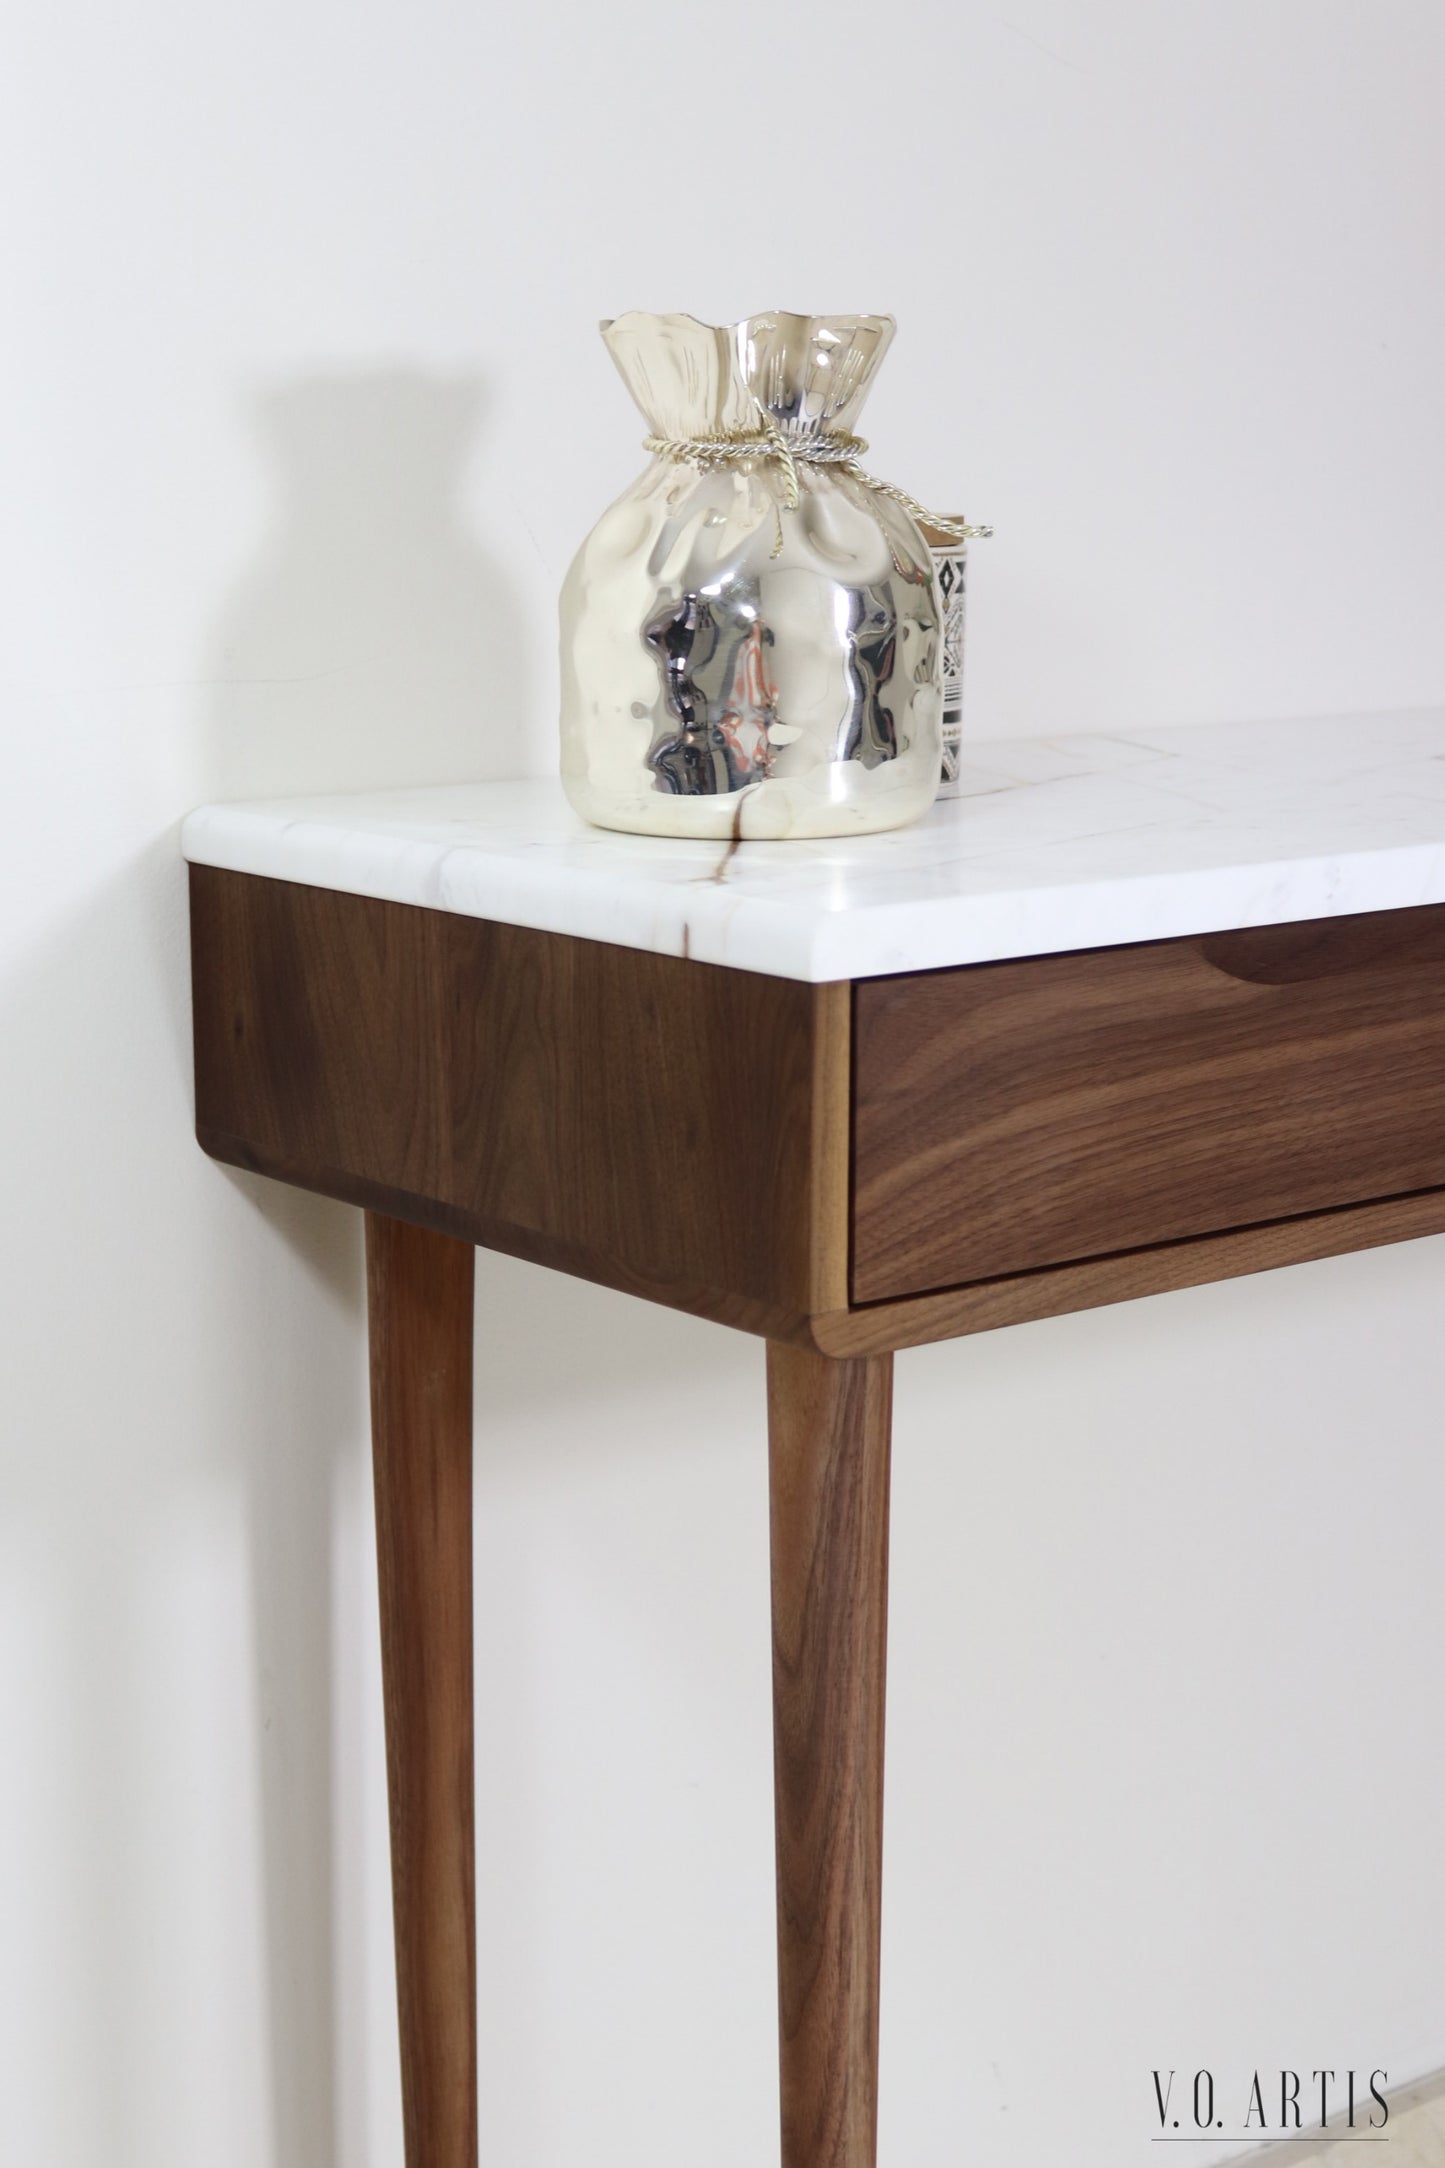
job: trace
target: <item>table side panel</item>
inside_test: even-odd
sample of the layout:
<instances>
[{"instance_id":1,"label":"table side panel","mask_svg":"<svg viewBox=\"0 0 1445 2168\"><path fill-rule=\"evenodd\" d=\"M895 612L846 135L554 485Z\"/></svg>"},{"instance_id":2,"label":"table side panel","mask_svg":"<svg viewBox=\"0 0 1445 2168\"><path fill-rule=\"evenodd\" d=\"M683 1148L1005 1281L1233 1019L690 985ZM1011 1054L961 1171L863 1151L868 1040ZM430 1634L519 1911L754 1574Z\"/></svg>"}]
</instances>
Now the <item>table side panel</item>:
<instances>
[{"instance_id":1,"label":"table side panel","mask_svg":"<svg viewBox=\"0 0 1445 2168\"><path fill-rule=\"evenodd\" d=\"M847 991L198 866L191 868L198 1136L218 1157L763 1331L789 1334L809 1312L846 1299Z\"/></svg>"},{"instance_id":2,"label":"table side panel","mask_svg":"<svg viewBox=\"0 0 1445 2168\"><path fill-rule=\"evenodd\" d=\"M885 1301L1421 1191L1445 1184L1445 907L1431 907L861 982L855 991L853 1303Z\"/></svg>"}]
</instances>

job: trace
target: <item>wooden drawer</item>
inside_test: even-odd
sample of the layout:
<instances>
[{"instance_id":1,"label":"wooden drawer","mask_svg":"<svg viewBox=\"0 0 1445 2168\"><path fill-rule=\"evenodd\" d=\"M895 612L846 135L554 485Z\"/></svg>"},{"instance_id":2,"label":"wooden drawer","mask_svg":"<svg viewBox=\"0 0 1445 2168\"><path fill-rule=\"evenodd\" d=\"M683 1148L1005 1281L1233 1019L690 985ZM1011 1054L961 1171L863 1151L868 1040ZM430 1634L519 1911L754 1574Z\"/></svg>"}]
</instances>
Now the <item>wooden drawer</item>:
<instances>
[{"instance_id":1,"label":"wooden drawer","mask_svg":"<svg viewBox=\"0 0 1445 2168\"><path fill-rule=\"evenodd\" d=\"M1445 1184L1445 906L864 981L854 991L852 1299L875 1301Z\"/></svg>"}]
</instances>

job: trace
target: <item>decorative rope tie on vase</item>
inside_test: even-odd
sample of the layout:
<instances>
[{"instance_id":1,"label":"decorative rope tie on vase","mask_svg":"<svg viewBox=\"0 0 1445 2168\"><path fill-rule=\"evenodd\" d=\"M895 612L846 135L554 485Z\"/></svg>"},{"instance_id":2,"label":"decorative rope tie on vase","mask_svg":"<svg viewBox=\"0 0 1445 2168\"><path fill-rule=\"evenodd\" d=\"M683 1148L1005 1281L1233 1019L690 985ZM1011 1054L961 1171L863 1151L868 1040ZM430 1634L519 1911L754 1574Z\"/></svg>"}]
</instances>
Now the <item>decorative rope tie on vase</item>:
<instances>
[{"instance_id":1,"label":"decorative rope tie on vase","mask_svg":"<svg viewBox=\"0 0 1445 2168\"><path fill-rule=\"evenodd\" d=\"M782 473L785 509L796 512L801 502L801 466L828 467L897 503L916 520L934 527L946 539L959 542L992 536L992 528L934 514L906 491L867 472L859 461L868 448L866 440L845 432L824 432L803 442L790 442L767 411L760 409L758 430L714 436L675 439L652 435L644 439L644 448L653 455L696 466L706 473L756 460L775 461ZM775 507L777 534L771 555L775 558L782 552L784 539L780 511Z\"/></svg>"}]
</instances>

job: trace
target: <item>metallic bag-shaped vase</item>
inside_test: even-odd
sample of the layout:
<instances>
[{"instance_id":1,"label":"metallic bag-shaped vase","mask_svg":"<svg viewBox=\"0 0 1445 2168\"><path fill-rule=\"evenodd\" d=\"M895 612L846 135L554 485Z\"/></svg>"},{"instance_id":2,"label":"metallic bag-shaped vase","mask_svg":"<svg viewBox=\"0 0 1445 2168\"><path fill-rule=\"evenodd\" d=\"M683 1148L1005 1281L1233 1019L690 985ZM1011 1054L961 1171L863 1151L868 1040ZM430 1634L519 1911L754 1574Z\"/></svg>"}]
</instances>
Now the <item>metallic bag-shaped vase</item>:
<instances>
[{"instance_id":1,"label":"metallic bag-shaped vase","mask_svg":"<svg viewBox=\"0 0 1445 2168\"><path fill-rule=\"evenodd\" d=\"M940 782L942 700L941 613L931 554L907 501L862 473L854 424L895 327L889 316L812 317L775 313L716 328L688 316L632 313L601 326L609 350L649 426L650 466L594 527L568 572L561 603L562 777L571 804L592 823L629 831L709 838L789 838L858 833L900 826L926 811Z\"/></svg>"}]
</instances>

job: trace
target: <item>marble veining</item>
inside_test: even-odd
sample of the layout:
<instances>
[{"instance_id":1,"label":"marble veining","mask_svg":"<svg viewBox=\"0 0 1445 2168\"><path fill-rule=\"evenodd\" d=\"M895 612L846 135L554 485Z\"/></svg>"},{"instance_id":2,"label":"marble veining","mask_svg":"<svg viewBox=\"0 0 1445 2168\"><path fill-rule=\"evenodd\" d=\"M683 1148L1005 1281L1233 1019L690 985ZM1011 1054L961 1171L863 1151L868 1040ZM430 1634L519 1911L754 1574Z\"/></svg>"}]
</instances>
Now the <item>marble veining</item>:
<instances>
[{"instance_id":1,"label":"marble veining","mask_svg":"<svg viewBox=\"0 0 1445 2168\"><path fill-rule=\"evenodd\" d=\"M182 847L191 861L810 981L870 976L1445 901L1445 709L1402 714L999 741L966 746L961 793L906 830L847 839L731 845L612 834L585 826L550 779L206 806L185 821Z\"/></svg>"}]
</instances>

